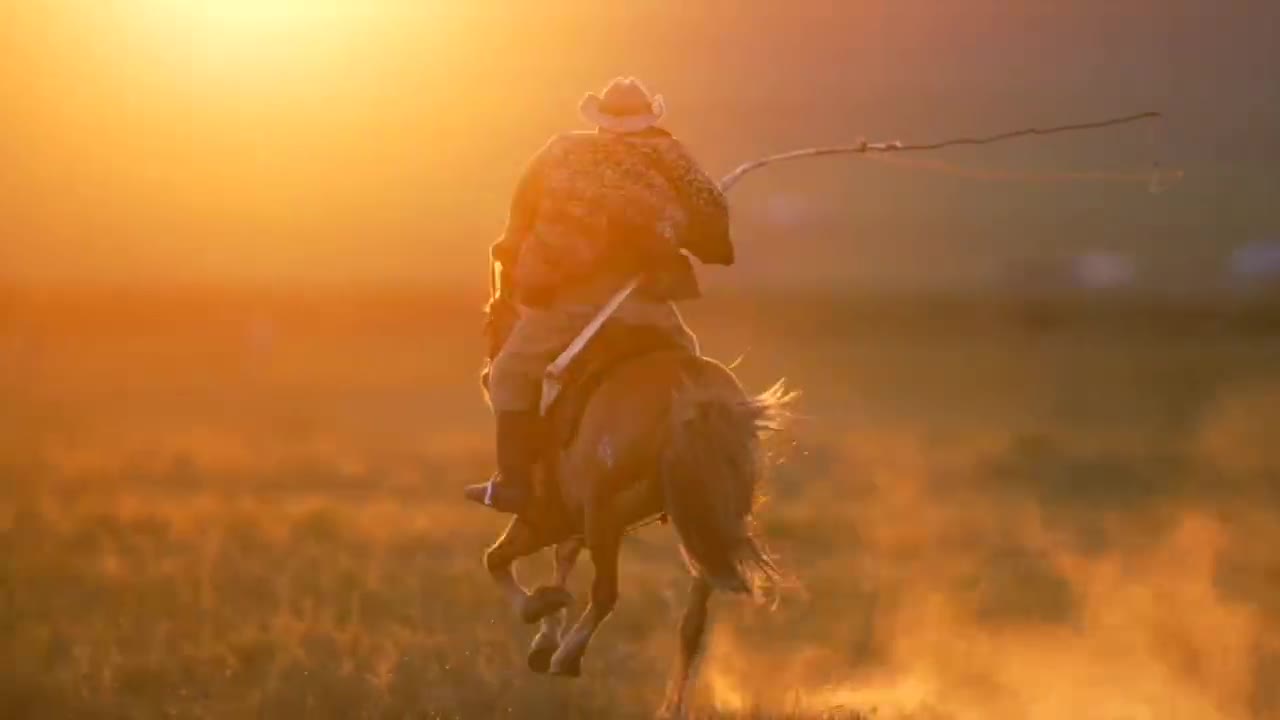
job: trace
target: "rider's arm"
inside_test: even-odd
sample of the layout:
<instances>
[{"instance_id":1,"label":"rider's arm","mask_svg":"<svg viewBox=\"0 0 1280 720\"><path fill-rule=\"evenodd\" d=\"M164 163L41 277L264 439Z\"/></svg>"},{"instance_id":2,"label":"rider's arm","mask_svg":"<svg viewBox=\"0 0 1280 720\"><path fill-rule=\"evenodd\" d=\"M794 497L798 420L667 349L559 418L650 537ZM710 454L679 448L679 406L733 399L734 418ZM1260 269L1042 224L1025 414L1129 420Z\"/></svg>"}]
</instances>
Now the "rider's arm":
<instances>
[{"instance_id":1,"label":"rider's arm","mask_svg":"<svg viewBox=\"0 0 1280 720\"><path fill-rule=\"evenodd\" d=\"M705 173L690 154L681 146L674 162L679 169L678 175L682 180L679 190L683 196L683 205L688 213L688 235L683 246L705 263L731 265L736 260L730 230L730 224L727 199L714 179Z\"/></svg>"},{"instance_id":2,"label":"rider's arm","mask_svg":"<svg viewBox=\"0 0 1280 720\"><path fill-rule=\"evenodd\" d=\"M500 262L508 273L513 268L522 243L532 229L535 220L537 203L540 190L540 171L554 139L546 144L526 164L517 182L509 209L507 221L501 236L490 248L490 257Z\"/></svg>"}]
</instances>

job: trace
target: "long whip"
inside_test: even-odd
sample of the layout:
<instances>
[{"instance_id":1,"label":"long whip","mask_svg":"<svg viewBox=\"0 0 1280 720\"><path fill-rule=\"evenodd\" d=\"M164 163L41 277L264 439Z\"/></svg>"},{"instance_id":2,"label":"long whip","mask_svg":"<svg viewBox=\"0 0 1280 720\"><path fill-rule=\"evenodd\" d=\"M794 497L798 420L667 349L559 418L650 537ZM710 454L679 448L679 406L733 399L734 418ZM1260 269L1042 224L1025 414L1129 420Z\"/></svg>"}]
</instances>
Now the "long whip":
<instances>
[{"instance_id":1,"label":"long whip","mask_svg":"<svg viewBox=\"0 0 1280 720\"><path fill-rule=\"evenodd\" d=\"M856 144L806 148L779 153L744 163L720 180L719 187L726 192L747 173L774 163L803 158L839 154L891 153L917 151L929 151L964 145L986 145L1027 136L1042 136L1069 132L1098 129L1141 121L1162 118L1162 113L1152 111L1091 122L1063 125L1045 128L1032 127L983 137L959 137L931 143L907 144L896 141L876 143L860 142Z\"/></svg>"},{"instance_id":2,"label":"long whip","mask_svg":"<svg viewBox=\"0 0 1280 720\"><path fill-rule=\"evenodd\" d=\"M719 188L726 193L748 173L778 162L836 154L890 153L939 150L948 147L966 145L985 145L1027 136L1039 136L1103 128L1163 117L1160 112L1144 112L1096 121L1043 128L1032 127L983 137L960 137L929 143L907 144L898 141L871 143L863 141L856 144L805 148L771 155L743 164L722 178L718 183ZM541 405L544 414L558 393L569 365L601 327L640 284L643 278L642 274L634 277L611 297L566 349L547 367L544 377Z\"/></svg>"}]
</instances>

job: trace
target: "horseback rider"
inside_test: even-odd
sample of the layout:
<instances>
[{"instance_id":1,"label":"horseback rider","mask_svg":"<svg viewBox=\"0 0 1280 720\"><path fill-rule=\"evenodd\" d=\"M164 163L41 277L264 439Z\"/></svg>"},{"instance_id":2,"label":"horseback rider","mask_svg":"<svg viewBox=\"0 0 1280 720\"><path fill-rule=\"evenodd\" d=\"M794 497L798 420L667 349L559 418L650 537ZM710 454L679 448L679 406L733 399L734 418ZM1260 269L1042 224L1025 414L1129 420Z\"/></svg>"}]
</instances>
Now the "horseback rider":
<instances>
[{"instance_id":1,"label":"horseback rider","mask_svg":"<svg viewBox=\"0 0 1280 720\"><path fill-rule=\"evenodd\" d=\"M500 299L514 302L519 319L488 369L488 396L496 417L497 472L488 482L466 487L465 497L501 512L522 513L533 496L533 474L542 454L539 402L544 371L610 298L633 277L641 273L646 280L618 308L612 317L626 324L656 327L669 334L691 353L698 353L697 341L672 302L699 297L700 291L687 251L702 262L729 265L734 261L726 199L714 180L704 173L682 143L657 124L665 111L661 95L653 96L634 78L615 78L600 95L587 94L579 108L597 130L562 133L549 140L527 164L516 186L503 235L490 249L491 261L501 264Z\"/></svg>"}]
</instances>

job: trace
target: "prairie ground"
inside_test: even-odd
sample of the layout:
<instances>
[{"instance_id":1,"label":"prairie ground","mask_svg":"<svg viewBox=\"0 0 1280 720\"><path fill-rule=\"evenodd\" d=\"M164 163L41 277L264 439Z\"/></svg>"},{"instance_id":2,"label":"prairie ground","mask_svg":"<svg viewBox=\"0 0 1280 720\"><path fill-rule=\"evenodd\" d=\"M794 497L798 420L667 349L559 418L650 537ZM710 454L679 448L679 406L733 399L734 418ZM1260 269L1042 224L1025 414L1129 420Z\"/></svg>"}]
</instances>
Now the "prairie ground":
<instances>
[{"instance_id":1,"label":"prairie ground","mask_svg":"<svg viewBox=\"0 0 1280 720\"><path fill-rule=\"evenodd\" d=\"M532 675L523 661L531 631L511 616L481 569L480 554L503 526L503 517L463 505L458 490L490 472L490 420L478 389L478 302L410 294L372 298L199 293L80 296L15 293L0 299L0 716L13 718L642 718L660 702L687 578L669 527L647 527L624 545L621 600L573 682ZM782 375L804 392L795 427L777 442L760 528L794 582L772 607L718 596L696 703L704 717L1228 719L1280 717L1280 327L1269 310L1121 300L1080 302L815 300L735 296L687 309L707 353L736 366L745 384L760 390ZM591 568L584 560L572 585L581 606ZM521 565L526 582L548 572L544 558Z\"/></svg>"}]
</instances>

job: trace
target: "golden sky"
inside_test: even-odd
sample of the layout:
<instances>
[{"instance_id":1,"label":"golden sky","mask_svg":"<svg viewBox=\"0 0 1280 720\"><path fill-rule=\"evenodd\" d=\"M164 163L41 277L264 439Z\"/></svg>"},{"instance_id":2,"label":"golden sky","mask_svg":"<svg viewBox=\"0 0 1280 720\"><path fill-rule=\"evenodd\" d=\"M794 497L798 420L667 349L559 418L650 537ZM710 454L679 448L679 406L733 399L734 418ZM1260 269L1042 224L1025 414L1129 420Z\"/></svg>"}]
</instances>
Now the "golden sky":
<instances>
[{"instance_id":1,"label":"golden sky","mask_svg":"<svg viewBox=\"0 0 1280 720\"><path fill-rule=\"evenodd\" d=\"M777 234L802 235L802 256L786 267L797 276L831 267L829 249L852 253L849 265L911 275L923 256L954 255L956 268L983 253L1026 254L1019 238L1043 232L1050 248L1103 243L1141 249L1172 233L1189 258L1212 228L1227 227L1239 241L1277 233L1280 217L1267 199L1280 185L1267 166L1267 124L1278 116L1276 90L1249 85L1274 54L1261 27L1280 13L1265 3L1214 4L1215 33L1203 31L1209 4L1192 0L1056 3L878 1L641 3L623 6L563 0L124 0L0 0L0 95L5 130L0 146L0 280L62 281L305 280L440 282L483 273L484 249L501 226L510 188L521 163L552 132L580 127L576 101L617 73L637 74L667 96L671 126L717 174L762 153L857 138L923 140L1157 109L1172 114L1165 136L1126 130L1078 141L946 156L971 165L1051 171L1142 170L1157 152L1219 184L1165 205L1101 187L1014 188L836 161L763 173L734 192L746 274L776 268ZM809 225L777 227L776 219L799 207L812 210Z\"/></svg>"}]
</instances>

